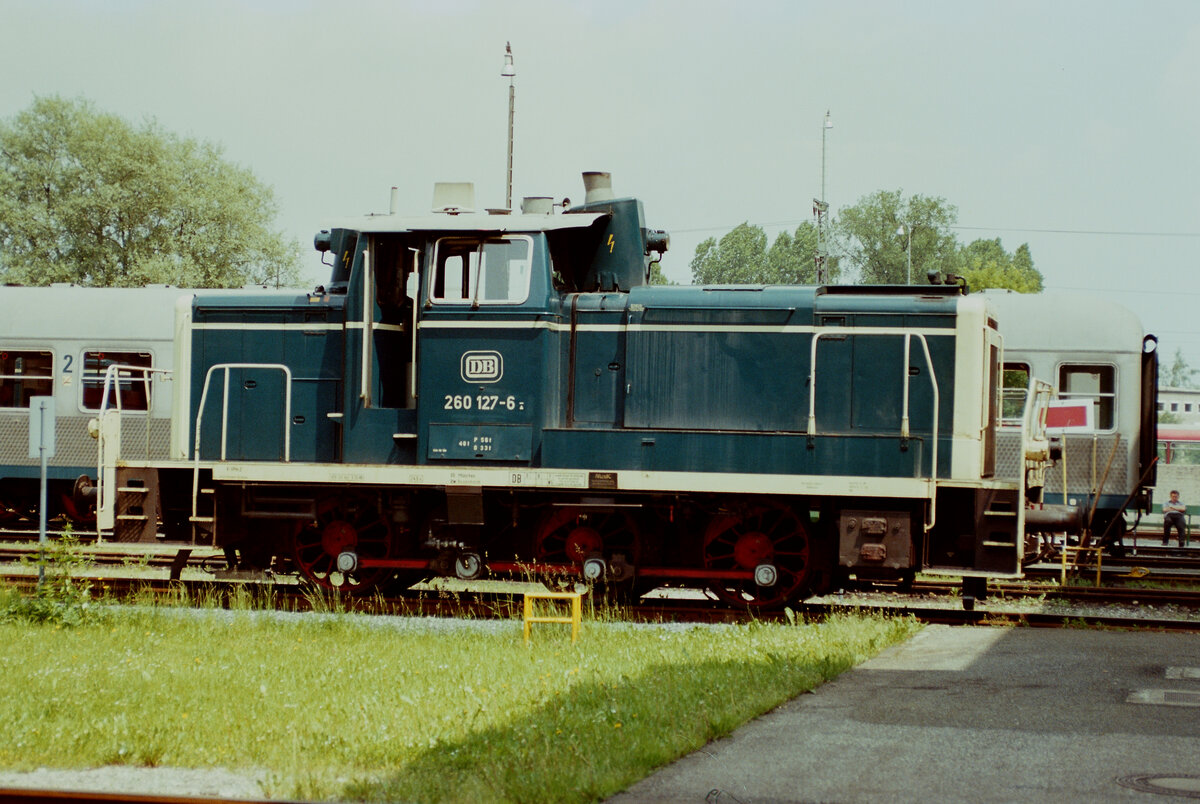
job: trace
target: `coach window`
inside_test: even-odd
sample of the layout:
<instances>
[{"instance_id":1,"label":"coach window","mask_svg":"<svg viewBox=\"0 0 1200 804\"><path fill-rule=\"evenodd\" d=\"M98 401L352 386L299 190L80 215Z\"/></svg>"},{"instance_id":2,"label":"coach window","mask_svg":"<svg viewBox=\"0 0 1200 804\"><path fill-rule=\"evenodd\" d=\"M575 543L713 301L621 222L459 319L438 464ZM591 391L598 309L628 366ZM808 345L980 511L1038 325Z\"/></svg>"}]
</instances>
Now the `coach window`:
<instances>
[{"instance_id":1,"label":"coach window","mask_svg":"<svg viewBox=\"0 0 1200 804\"><path fill-rule=\"evenodd\" d=\"M532 239L522 236L499 236L482 239L476 238L442 238L437 243L429 296L430 302L442 304L520 304L528 298L532 247Z\"/></svg>"},{"instance_id":2,"label":"coach window","mask_svg":"<svg viewBox=\"0 0 1200 804\"><path fill-rule=\"evenodd\" d=\"M1099 430L1111 430L1115 424L1115 370L1113 366L1101 365L1063 365L1059 371L1059 398L1065 401L1090 399L1093 404L1094 420L1095 428Z\"/></svg>"},{"instance_id":3,"label":"coach window","mask_svg":"<svg viewBox=\"0 0 1200 804\"><path fill-rule=\"evenodd\" d=\"M1005 425L1019 426L1022 421L1030 375L1030 368L1028 364L1022 363L1004 363L1001 398L1001 422Z\"/></svg>"},{"instance_id":4,"label":"coach window","mask_svg":"<svg viewBox=\"0 0 1200 804\"><path fill-rule=\"evenodd\" d=\"M48 396L53 394L53 361L51 351L32 351L0 350L0 408L28 408L30 398L37 396Z\"/></svg>"},{"instance_id":5,"label":"coach window","mask_svg":"<svg viewBox=\"0 0 1200 804\"><path fill-rule=\"evenodd\" d=\"M152 355L145 352L113 352L87 351L83 356L82 389L82 405L85 410L100 410L104 392L105 374L111 365L148 368L152 366ZM148 372L132 370L118 370L118 376L109 389L108 408L120 408L125 411L145 411L149 409L151 377Z\"/></svg>"}]
</instances>

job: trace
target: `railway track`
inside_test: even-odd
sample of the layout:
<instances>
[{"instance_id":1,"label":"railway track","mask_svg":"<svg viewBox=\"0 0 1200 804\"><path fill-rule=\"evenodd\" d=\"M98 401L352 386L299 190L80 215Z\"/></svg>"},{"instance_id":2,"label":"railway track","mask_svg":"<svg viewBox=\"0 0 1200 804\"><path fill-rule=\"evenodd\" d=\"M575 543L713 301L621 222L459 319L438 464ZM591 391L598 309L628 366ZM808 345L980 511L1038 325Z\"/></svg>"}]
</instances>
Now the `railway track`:
<instances>
[{"instance_id":1,"label":"railway track","mask_svg":"<svg viewBox=\"0 0 1200 804\"><path fill-rule=\"evenodd\" d=\"M849 608L879 608L931 622L951 623L1016 622L1031 625L1049 625L1069 621L1116 627L1149 627L1144 612L1156 613L1154 627L1197 630L1190 618L1173 615L1172 610L1200 613L1200 550L1140 545L1121 559L1103 558L1103 586L1088 585L1095 571L1090 565L1075 567L1069 584L1060 584L1061 564L1049 563L1027 568L1027 580L989 583L990 596L974 611L963 611L959 597L961 586L956 580L921 579L908 590L863 584L848 587L845 594L810 600L795 608L796 613L814 617ZM88 540L84 537L76 550L91 566L76 576L91 582L96 593L115 600L147 594L205 601L208 605L237 597L245 604L247 588L261 596L264 604L298 612L330 605L323 594L301 584L295 575L226 572L223 551L180 543L128 544ZM500 592L447 591L436 586L372 596L364 601L342 596L332 605L349 610L420 616L519 616L520 583ZM673 597L647 596L636 606L624 607L621 615L637 619L701 622L738 622L753 618L769 621L788 616L771 612L739 613L693 589L694 602ZM30 591L37 582L28 562L39 553L36 533L30 537L0 543L0 581ZM1038 602L1097 609L1086 613L1034 610ZM1129 587L1130 582L1160 581L1160 588Z\"/></svg>"},{"instance_id":2,"label":"railway track","mask_svg":"<svg viewBox=\"0 0 1200 804\"><path fill-rule=\"evenodd\" d=\"M1109 587L1055 587L1033 584L999 584L991 586L989 596L970 611L959 606L957 585L919 582L911 592L847 590L842 593L811 599L785 611L749 612L728 607L697 590L659 591L633 605L613 603L601 596L587 598L590 615L644 622L709 623L783 622L795 618L817 618L845 612L868 611L913 617L923 622L964 625L1020 625L1044 627L1076 625L1200 632L1200 592L1168 589L1125 589ZM415 587L402 593L359 598L343 597L332 600L290 578L241 578L234 580L173 580L159 577L88 577L103 598L116 601L153 594L175 602L192 600L208 605L247 605L296 612L333 610L395 616L456 617L512 619L521 617L522 595L530 584L516 584L491 591ZM36 587L36 576L0 574L5 582L30 592Z\"/></svg>"}]
</instances>

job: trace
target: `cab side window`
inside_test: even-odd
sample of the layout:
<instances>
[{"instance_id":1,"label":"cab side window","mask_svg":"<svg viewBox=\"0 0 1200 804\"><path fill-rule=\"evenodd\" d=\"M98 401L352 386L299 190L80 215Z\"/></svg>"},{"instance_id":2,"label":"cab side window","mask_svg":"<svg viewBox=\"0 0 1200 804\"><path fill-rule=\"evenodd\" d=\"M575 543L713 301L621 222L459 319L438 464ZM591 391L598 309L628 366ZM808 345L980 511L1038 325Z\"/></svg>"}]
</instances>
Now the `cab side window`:
<instances>
[{"instance_id":1,"label":"cab side window","mask_svg":"<svg viewBox=\"0 0 1200 804\"><path fill-rule=\"evenodd\" d=\"M430 302L437 304L518 304L527 300L529 291L532 243L530 238L522 236L498 236L486 238L442 238L437 242L429 295Z\"/></svg>"}]
</instances>

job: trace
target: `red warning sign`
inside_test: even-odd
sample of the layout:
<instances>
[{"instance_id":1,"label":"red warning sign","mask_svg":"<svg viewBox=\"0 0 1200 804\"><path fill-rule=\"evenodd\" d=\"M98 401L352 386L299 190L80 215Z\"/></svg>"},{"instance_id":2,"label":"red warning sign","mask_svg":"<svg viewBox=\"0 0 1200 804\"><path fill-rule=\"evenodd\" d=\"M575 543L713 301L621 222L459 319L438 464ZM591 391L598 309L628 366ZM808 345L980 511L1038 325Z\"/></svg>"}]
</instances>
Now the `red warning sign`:
<instances>
[{"instance_id":1,"label":"red warning sign","mask_svg":"<svg viewBox=\"0 0 1200 804\"><path fill-rule=\"evenodd\" d=\"M1070 402L1051 402L1047 410L1046 427L1050 430L1077 429L1094 429L1092 417L1093 407L1090 401L1074 401Z\"/></svg>"}]
</instances>

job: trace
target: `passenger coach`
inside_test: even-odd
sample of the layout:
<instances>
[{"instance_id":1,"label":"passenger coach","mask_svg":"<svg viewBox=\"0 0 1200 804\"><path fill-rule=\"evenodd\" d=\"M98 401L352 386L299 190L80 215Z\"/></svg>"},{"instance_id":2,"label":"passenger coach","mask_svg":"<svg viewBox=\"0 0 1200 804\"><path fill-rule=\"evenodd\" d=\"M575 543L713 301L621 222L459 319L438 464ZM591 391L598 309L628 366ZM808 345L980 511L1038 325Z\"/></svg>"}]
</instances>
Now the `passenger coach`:
<instances>
[{"instance_id":1,"label":"passenger coach","mask_svg":"<svg viewBox=\"0 0 1200 804\"><path fill-rule=\"evenodd\" d=\"M109 383L107 405L124 411L122 452L131 459L158 461L167 458L170 427L171 391L163 373L172 367L175 301L184 291L164 286L132 289L90 288L68 285L44 287L0 286L0 453L0 522L33 516L39 500L40 460L29 456L29 405L32 397L53 396L55 417L55 455L48 460L48 516L66 514L77 527L90 528L95 518L89 501L75 492L75 480L82 475L96 476L97 462L96 442L88 437L88 423L105 405L105 375L110 366L126 367Z\"/></svg>"}]
</instances>

